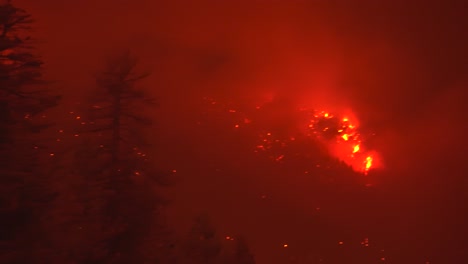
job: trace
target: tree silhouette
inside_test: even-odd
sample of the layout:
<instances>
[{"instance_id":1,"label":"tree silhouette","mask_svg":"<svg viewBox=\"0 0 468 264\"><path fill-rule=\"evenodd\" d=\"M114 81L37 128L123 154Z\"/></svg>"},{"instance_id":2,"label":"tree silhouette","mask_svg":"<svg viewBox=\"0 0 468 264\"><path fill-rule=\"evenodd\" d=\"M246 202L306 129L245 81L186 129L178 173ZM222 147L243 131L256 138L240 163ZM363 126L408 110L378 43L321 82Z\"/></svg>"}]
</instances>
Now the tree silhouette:
<instances>
[{"instance_id":1,"label":"tree silhouette","mask_svg":"<svg viewBox=\"0 0 468 264\"><path fill-rule=\"evenodd\" d=\"M78 219L81 232L85 234L79 243L83 248L77 255L69 254L66 258L93 263L144 263L154 261L161 257L158 250L162 240L161 207L165 201L157 195L157 187L167 183L168 173L157 170L144 152L149 145L144 139L144 131L150 128L152 121L144 115L146 108L155 106L154 100L137 84L148 74L137 74L137 61L128 51L107 60L103 71L96 75L97 87L90 95L87 104L89 108L85 117L87 125L79 132L83 139L75 149L73 156L71 177L75 179L77 186L73 191L77 196L76 205L83 209L77 218L69 218L70 222ZM71 251L74 247L68 247L67 252Z\"/></svg>"},{"instance_id":2,"label":"tree silhouette","mask_svg":"<svg viewBox=\"0 0 468 264\"><path fill-rule=\"evenodd\" d=\"M40 160L41 149L46 148L46 142L42 141L39 132L51 125L46 122L44 111L57 105L59 97L52 95L51 91L45 89L47 83L41 79L42 62L32 51L31 39L27 35L33 21L30 15L24 10L16 7L8 1L0 4L0 176L1 195L0 216L0 240L2 250L0 254L0 262L15 262L26 263L31 261L37 251L40 244L37 240L41 236L38 222L48 203L54 197L49 188L50 180L47 175L38 164Z\"/></svg>"},{"instance_id":3,"label":"tree silhouette","mask_svg":"<svg viewBox=\"0 0 468 264\"><path fill-rule=\"evenodd\" d=\"M238 264L255 264L255 260L246 241L242 236L238 236L235 240L235 249L233 257L233 263Z\"/></svg>"},{"instance_id":4,"label":"tree silhouette","mask_svg":"<svg viewBox=\"0 0 468 264\"><path fill-rule=\"evenodd\" d=\"M221 237L216 231L211 222L207 214L203 214L197 217L187 237L182 245L177 263L198 264L255 264L254 258L250 251L246 241L242 236L234 237L229 236L225 237Z\"/></svg>"},{"instance_id":5,"label":"tree silhouette","mask_svg":"<svg viewBox=\"0 0 468 264\"><path fill-rule=\"evenodd\" d=\"M195 264L199 264L204 263L209 264L220 263L222 246L221 241L217 234L208 217L205 213L196 218L195 222L191 229L187 238L186 244L184 246L184 252L182 255L184 260L180 263Z\"/></svg>"}]
</instances>

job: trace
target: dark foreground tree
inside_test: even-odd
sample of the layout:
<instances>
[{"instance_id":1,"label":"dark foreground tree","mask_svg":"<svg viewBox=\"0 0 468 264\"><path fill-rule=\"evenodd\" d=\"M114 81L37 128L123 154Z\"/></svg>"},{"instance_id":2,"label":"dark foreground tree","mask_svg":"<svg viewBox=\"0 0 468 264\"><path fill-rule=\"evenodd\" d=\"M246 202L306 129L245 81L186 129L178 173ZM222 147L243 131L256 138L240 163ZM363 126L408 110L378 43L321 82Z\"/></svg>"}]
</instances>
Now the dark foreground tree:
<instances>
[{"instance_id":1,"label":"dark foreground tree","mask_svg":"<svg viewBox=\"0 0 468 264\"><path fill-rule=\"evenodd\" d=\"M110 196L105 208L105 214L108 222L114 229L108 244L110 256L122 263L155 261L157 257L157 248L161 243L157 227L161 224L160 219L162 200L157 194L155 183L165 185L167 174L156 169L154 163L149 160L144 152L150 146L143 135L151 128L152 122L147 113L155 106L155 101L148 92L139 86L139 82L148 76L148 74L139 74L137 68L137 60L129 51L108 60L103 72L96 77L99 91L96 95L91 116L95 127L93 131L100 142L99 146L102 150L101 163L102 173L107 177L106 184L110 192Z\"/></svg>"},{"instance_id":2,"label":"dark foreground tree","mask_svg":"<svg viewBox=\"0 0 468 264\"><path fill-rule=\"evenodd\" d=\"M151 129L152 121L144 115L155 105L149 94L139 85L139 81L145 78L148 74L138 74L137 61L128 51L108 60L103 71L96 75L97 87L90 93L87 112L81 119L84 124L78 133L82 139L73 149L73 153L68 160L70 164L63 166L74 168L63 172L67 179L63 185L67 190L56 203L50 217L52 223L58 222L56 235L51 240L56 253L54 261L73 263L154 263L161 260L166 247L165 237L161 214L164 200L157 195L169 174L158 170L144 151L150 146L144 139L145 132ZM65 243L60 242L67 239Z\"/></svg>"},{"instance_id":3,"label":"dark foreground tree","mask_svg":"<svg viewBox=\"0 0 468 264\"><path fill-rule=\"evenodd\" d=\"M28 35L30 26L32 22L31 16L24 10L16 7L8 1L2 1L0 5L0 263L31 263L32 259L39 255L41 244L38 240L42 237L38 220L53 197L49 190L50 180L44 170L38 164L46 144L41 138L40 131L50 125L45 123L44 111L56 105L59 98L45 89L46 84L41 78L42 61L32 53L31 41Z\"/></svg>"}]
</instances>

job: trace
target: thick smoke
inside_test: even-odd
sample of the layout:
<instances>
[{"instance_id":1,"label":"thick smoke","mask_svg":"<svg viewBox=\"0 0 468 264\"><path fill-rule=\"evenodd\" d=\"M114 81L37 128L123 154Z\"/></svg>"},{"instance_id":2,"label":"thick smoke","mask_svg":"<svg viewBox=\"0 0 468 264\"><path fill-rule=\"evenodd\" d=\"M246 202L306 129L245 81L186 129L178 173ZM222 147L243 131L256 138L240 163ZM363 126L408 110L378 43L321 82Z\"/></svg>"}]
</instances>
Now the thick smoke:
<instances>
[{"instance_id":1,"label":"thick smoke","mask_svg":"<svg viewBox=\"0 0 468 264\"><path fill-rule=\"evenodd\" d=\"M156 153L162 148L161 162L171 165L191 160L193 164L177 170L191 175L178 185L178 195L175 202L177 219L187 219L197 210L206 209L212 212L221 229L232 231L239 226L252 234L252 244L259 256L270 256L269 231L275 229L280 234L293 237L285 226L299 226L304 230L310 226L305 216L313 207L310 202L310 187L289 178L276 179L256 173L238 178L224 172L223 177L209 178L200 166L202 158L197 146L209 136L192 134L194 123L203 107L200 102L205 95L226 103L253 106L269 102L273 105L268 120L289 122L296 109L303 107L341 113L351 118L365 133L376 134L368 146L382 155L388 175L385 181L399 190L386 199L414 208L406 211L396 203L393 221L415 231L423 223L439 227L424 234L434 237L447 231L439 226L451 227L455 225L439 218L426 216L427 211L441 210L441 215L454 214L444 205L453 201L450 195L454 190L451 186L465 186L462 175L455 173L466 155L464 106L466 99L467 45L464 1L450 1L442 6L424 1L268 1L264 0L224 1L83 0L77 1L49 0L16 0L17 4L26 7L37 20L39 48L46 62L47 77L54 81L65 92L65 100L74 101L85 91L93 88L92 74L105 56L115 50L131 47L143 64L142 68L151 70L153 74L144 85L151 88L162 104L155 114L159 123L151 132L156 142ZM269 188L280 190L284 204L268 206L250 203L261 191ZM276 215L285 225L270 221L279 206L290 213L287 220ZM224 139L222 133L211 136L210 140ZM265 219L265 223L252 224L251 219ZM401 230L397 242L409 235ZM219 203L232 203L230 208L219 207ZM264 212L258 212L259 206L264 206ZM234 218L238 213L242 219Z\"/></svg>"}]
</instances>

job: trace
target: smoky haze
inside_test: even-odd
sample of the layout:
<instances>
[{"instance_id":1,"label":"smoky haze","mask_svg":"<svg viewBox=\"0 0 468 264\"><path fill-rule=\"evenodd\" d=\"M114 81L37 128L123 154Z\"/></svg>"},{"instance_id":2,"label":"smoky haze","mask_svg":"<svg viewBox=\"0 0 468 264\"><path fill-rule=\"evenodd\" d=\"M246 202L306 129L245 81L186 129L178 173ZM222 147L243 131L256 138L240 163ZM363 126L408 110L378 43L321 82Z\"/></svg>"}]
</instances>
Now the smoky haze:
<instances>
[{"instance_id":1,"label":"smoky haze","mask_svg":"<svg viewBox=\"0 0 468 264\"><path fill-rule=\"evenodd\" d=\"M270 252L273 245L283 243L279 237L307 244L309 218L308 211L313 207L308 188L297 178L272 178L254 173L237 177L234 164L221 178L205 173L207 166L202 166L206 153L221 151L219 160L208 160L215 166L228 162L222 160L240 159L229 146L204 147L202 142L221 142L227 138L222 135L199 135L191 133L198 112L202 111L199 101L206 96L239 104L256 104L276 99L286 112L292 107L304 106L335 111L350 111L357 117L362 128L377 133L372 147L383 155L385 176L382 180L384 193L381 207L388 207L380 217L382 229L388 229L388 248L404 248L402 256L426 256L427 252L439 251L452 257L448 263L458 263L455 258L461 254L461 235L465 209L461 204L466 197L466 166L462 163L467 148L462 134L466 129L467 52L466 21L463 1L210 1L89 0L71 1L48 0L17 0L17 5L26 8L36 19L36 38L40 39L39 49L46 63L46 74L65 94L65 101L74 102L93 86L92 76L105 56L122 49L131 48L140 59L143 68L153 72L144 85L151 88L160 101L160 108L154 113L158 122L153 131L156 148L153 153L163 162L181 171L180 182L174 187L172 217L175 225L184 226L200 211L208 211L221 232L245 233L260 263L275 263L276 255ZM379 225L345 217L335 223L342 229ZM266 204L250 201L269 190L282 202ZM273 120L281 113L272 113Z\"/></svg>"}]
</instances>

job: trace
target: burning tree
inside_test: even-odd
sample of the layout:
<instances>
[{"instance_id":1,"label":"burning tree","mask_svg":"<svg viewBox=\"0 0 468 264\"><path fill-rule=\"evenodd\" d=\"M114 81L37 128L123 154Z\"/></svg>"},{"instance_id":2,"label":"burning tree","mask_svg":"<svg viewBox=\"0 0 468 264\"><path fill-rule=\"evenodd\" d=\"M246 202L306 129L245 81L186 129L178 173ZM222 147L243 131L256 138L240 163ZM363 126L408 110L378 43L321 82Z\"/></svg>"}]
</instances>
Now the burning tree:
<instances>
[{"instance_id":1,"label":"burning tree","mask_svg":"<svg viewBox=\"0 0 468 264\"><path fill-rule=\"evenodd\" d=\"M1 229L0 236L1 249L0 254L0 262L9 263L13 262L26 263L31 262L35 254L40 236L37 219L41 217L47 204L53 197L48 188L50 181L47 174L38 166L40 155L45 147L39 132L49 126L45 121L44 111L57 105L59 98L43 87L47 84L41 79L42 60L33 54L29 32L30 27L33 21L29 13L15 6L8 1L0 3L0 176L1 195L0 216Z\"/></svg>"}]
</instances>

